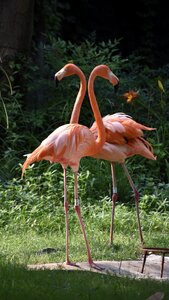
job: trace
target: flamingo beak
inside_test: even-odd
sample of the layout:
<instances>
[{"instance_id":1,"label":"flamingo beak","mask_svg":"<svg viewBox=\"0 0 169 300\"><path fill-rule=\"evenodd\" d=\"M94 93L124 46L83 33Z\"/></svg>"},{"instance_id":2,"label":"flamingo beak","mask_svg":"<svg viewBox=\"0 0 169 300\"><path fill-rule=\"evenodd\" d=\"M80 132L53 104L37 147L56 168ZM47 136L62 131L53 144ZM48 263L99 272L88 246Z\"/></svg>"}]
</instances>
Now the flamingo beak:
<instances>
[{"instance_id":1,"label":"flamingo beak","mask_svg":"<svg viewBox=\"0 0 169 300\"><path fill-rule=\"evenodd\" d=\"M56 80L61 81L66 75L66 70L67 69L63 68L55 74L55 82Z\"/></svg>"}]
</instances>

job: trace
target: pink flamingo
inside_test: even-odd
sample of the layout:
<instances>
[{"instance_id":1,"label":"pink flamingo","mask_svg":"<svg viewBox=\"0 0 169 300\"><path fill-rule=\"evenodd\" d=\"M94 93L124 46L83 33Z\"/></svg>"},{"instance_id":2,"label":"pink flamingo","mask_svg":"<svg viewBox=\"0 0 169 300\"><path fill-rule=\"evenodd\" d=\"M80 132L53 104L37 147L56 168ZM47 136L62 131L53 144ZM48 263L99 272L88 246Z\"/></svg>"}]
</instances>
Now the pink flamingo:
<instances>
[{"instance_id":1,"label":"pink flamingo","mask_svg":"<svg viewBox=\"0 0 169 300\"><path fill-rule=\"evenodd\" d=\"M68 252L68 210L66 174L66 169L69 165L74 173L74 189L75 203L74 207L80 223L86 246L88 258L88 262L91 267L97 267L92 258L89 245L81 215L80 205L78 193L78 179L77 175L81 158L87 156L91 156L97 153L102 147L105 141L105 130L94 92L94 81L97 76L103 77L108 80L113 84L114 80L113 74L107 66L99 66L94 68L90 75L88 83L89 95L90 102L98 128L98 136L96 139L95 137L88 127L76 123L66 124L59 127L50 134L32 153L27 155L27 158L22 167L22 178L25 171L28 166L33 163L42 160L48 160L51 162L61 164L64 172L64 207L65 211L66 233L66 264L71 264ZM60 80L65 76L69 76L75 73L76 66L72 64L68 64L55 74L55 79ZM82 95L84 99L83 93Z\"/></svg>"},{"instance_id":2,"label":"pink flamingo","mask_svg":"<svg viewBox=\"0 0 169 300\"><path fill-rule=\"evenodd\" d=\"M155 160L156 158L153 153L153 149L151 145L143 137L143 130L153 130L156 128L151 128L139 123L135 121L129 116L123 113L116 113L114 114L105 116L103 119L104 124L106 133L106 143L103 145L102 149L92 156L94 158L106 160L111 163L112 183L112 213L110 231L110 245L113 241L113 229L115 208L115 204L118 196L117 191L116 177L115 174L114 163L117 162L121 164L126 175L128 179L130 185L134 193L135 200L138 229L141 243L144 244L140 221L139 204L139 195L137 190L130 175L126 166L124 162L127 158L137 154L149 159ZM80 79L80 88L76 102L79 104L74 106L71 117L70 123L78 123L80 112L81 107L83 99L86 89L86 80L84 75L81 70L76 68L76 74ZM90 129L97 139L97 125L95 121ZM119 83L119 80L115 74L113 74L113 85L117 87ZM90 85L88 89L89 95L91 91L89 90ZM104 66L100 65L100 69Z\"/></svg>"},{"instance_id":3,"label":"pink flamingo","mask_svg":"<svg viewBox=\"0 0 169 300\"><path fill-rule=\"evenodd\" d=\"M156 158L153 153L153 149L149 142L143 138L143 130L155 130L155 128L151 128L143 125L134 121L131 117L122 113L114 113L116 114L104 116L103 121L106 132L106 142L100 151L94 155L92 157L109 161L111 163L112 183L112 213L110 229L110 244L112 244L113 240L114 215L115 211L115 204L118 197L116 180L114 164L117 162L122 166L125 173L128 179L130 185L134 193L135 202L138 228L141 244L144 245L144 242L141 227L140 221L139 204L139 194L136 188L125 164L125 160L130 157L136 155L140 155L148 159L155 160ZM97 138L97 127L95 122L90 129Z\"/></svg>"}]
</instances>

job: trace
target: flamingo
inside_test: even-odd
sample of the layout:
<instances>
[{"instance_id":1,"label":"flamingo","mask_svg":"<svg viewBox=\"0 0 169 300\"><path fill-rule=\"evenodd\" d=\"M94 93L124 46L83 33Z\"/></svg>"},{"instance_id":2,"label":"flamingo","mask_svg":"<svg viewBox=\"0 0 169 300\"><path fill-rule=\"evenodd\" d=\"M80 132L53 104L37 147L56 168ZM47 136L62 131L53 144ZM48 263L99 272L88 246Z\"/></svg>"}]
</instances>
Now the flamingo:
<instances>
[{"instance_id":1,"label":"flamingo","mask_svg":"<svg viewBox=\"0 0 169 300\"><path fill-rule=\"evenodd\" d=\"M43 160L47 160L53 163L60 163L63 169L64 175L64 208L65 212L66 234L66 264L68 265L72 264L69 258L68 243L68 204L67 195L66 170L68 166L73 170L74 176L74 195L75 199L74 208L77 214L81 227L87 251L88 258L88 262L91 267L97 267L92 258L90 249L81 215L80 204L78 193L78 172L81 158L93 155L102 148L105 141L105 131L102 119L96 99L94 91L94 82L97 76L107 79L113 84L114 82L114 75L108 66L104 65L105 66L98 66L91 72L88 83L89 97L90 102L93 112L98 128L98 134L97 139L88 127L75 123L71 123L63 125L54 130L32 153L28 154L26 159L22 167L22 179L26 168L31 164ZM75 66L71 64L68 64L55 74L55 80L61 80L65 76L71 76L75 71ZM83 92L82 94L84 99Z\"/></svg>"},{"instance_id":2,"label":"flamingo","mask_svg":"<svg viewBox=\"0 0 169 300\"><path fill-rule=\"evenodd\" d=\"M155 130L155 128L148 127L133 120L132 117L121 112L110 115L104 116L103 121L106 132L106 142L103 146L102 149L92 156L93 158L105 160L109 161L111 163L112 185L112 212L110 230L110 244L114 243L113 242L113 232L114 222L115 204L118 197L116 180L114 164L117 162L122 166L134 194L136 209L138 228L140 239L142 246L144 243L140 221L139 204L139 194L130 175L126 165L125 160L129 157L136 155L140 155L148 159L155 160L156 158L153 153L153 149L149 142L143 138L143 130L149 130L147 131ZM75 105L72 112L70 123L78 123L82 103L86 90L86 81L84 73L76 66L76 73L73 73L79 76L80 80L80 87L75 104L77 103L79 105ZM95 121L90 129L97 139L97 125ZM115 74L113 74L114 79L113 84L116 88L119 84L119 80ZM89 87L88 85L88 93L90 93Z\"/></svg>"},{"instance_id":3,"label":"flamingo","mask_svg":"<svg viewBox=\"0 0 169 300\"><path fill-rule=\"evenodd\" d=\"M143 130L155 130L155 128L148 127L133 120L130 116L120 112L110 115L104 116L103 121L106 132L106 141L101 150L97 153L92 156L97 159L102 159L111 162L112 186L112 210L110 230L110 246L113 242L113 230L114 224L115 204L118 197L115 170L114 164L117 162L121 165L132 189L134 194L136 210L138 228L140 240L141 244L144 245L144 243L140 220L139 203L139 194L130 175L126 165L125 160L130 157L135 155L139 155L152 160L156 160L156 157L154 156L153 149L150 143L143 138ZM95 122L90 129L97 138L97 126Z\"/></svg>"}]
</instances>

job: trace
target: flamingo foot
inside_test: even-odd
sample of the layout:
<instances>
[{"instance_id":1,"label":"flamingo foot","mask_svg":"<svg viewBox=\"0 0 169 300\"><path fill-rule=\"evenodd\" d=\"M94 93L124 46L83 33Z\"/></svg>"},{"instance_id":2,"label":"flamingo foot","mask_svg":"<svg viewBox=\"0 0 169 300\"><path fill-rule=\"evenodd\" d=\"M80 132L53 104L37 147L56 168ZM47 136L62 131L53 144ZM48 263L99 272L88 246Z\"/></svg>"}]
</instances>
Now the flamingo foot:
<instances>
[{"instance_id":1,"label":"flamingo foot","mask_svg":"<svg viewBox=\"0 0 169 300\"><path fill-rule=\"evenodd\" d=\"M69 259L67 260L66 260L64 264L66 264L68 266L80 267L75 263L72 263Z\"/></svg>"},{"instance_id":2,"label":"flamingo foot","mask_svg":"<svg viewBox=\"0 0 169 300\"><path fill-rule=\"evenodd\" d=\"M89 263L90 267L100 271L104 270L104 267L102 267L97 264L92 261L94 260L91 260L87 263Z\"/></svg>"}]
</instances>

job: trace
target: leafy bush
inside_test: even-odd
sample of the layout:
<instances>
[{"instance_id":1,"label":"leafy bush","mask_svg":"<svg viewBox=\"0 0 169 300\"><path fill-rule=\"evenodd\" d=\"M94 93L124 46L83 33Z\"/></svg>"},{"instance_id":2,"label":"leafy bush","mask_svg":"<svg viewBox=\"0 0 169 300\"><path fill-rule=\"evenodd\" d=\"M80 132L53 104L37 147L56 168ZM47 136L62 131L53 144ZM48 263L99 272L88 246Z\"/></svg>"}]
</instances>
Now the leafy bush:
<instances>
[{"instance_id":1,"label":"leafy bush","mask_svg":"<svg viewBox=\"0 0 169 300\"><path fill-rule=\"evenodd\" d=\"M149 178L149 180L147 180L146 186L144 190L144 194L141 198L140 205L141 209L145 210L147 212L155 211L164 212L169 211L169 196L168 198L169 192L169 184L161 183L155 184L153 180L153 178Z\"/></svg>"}]
</instances>

